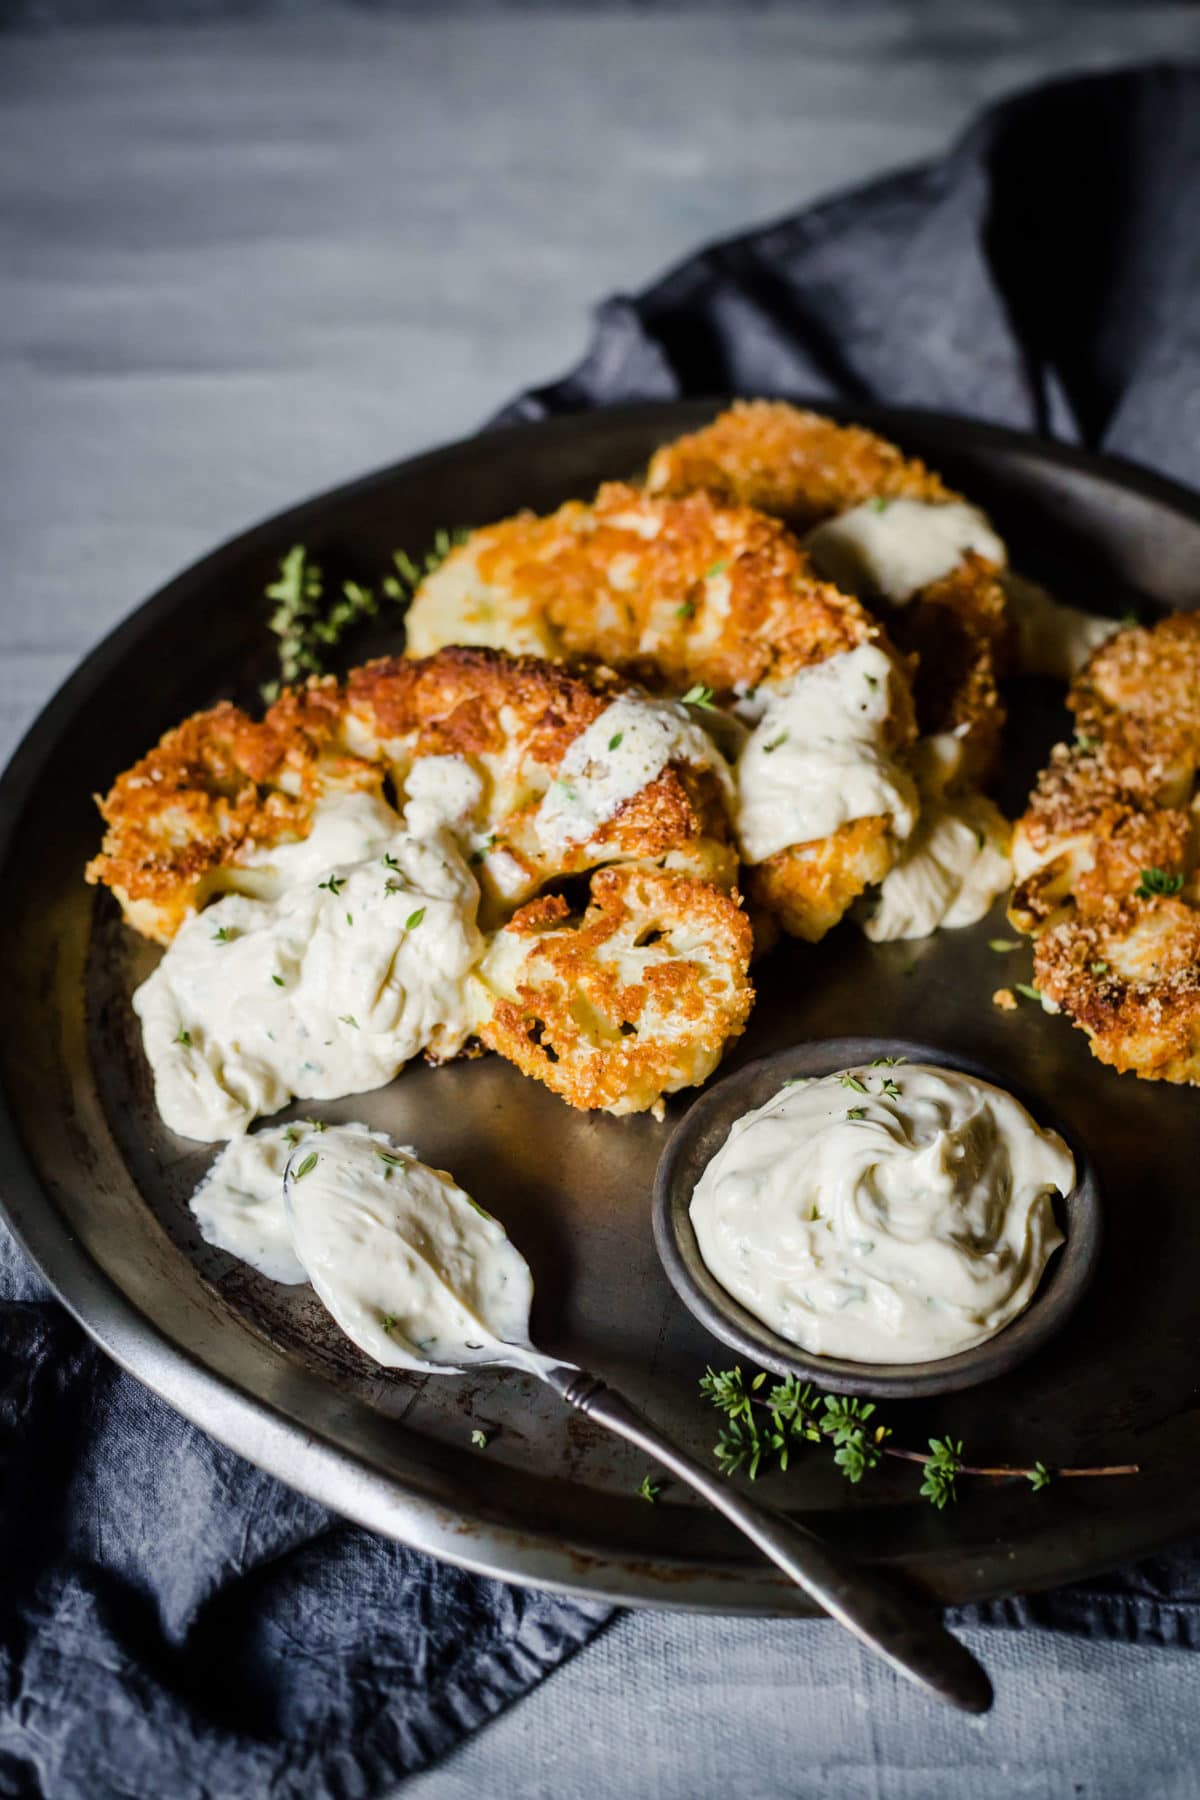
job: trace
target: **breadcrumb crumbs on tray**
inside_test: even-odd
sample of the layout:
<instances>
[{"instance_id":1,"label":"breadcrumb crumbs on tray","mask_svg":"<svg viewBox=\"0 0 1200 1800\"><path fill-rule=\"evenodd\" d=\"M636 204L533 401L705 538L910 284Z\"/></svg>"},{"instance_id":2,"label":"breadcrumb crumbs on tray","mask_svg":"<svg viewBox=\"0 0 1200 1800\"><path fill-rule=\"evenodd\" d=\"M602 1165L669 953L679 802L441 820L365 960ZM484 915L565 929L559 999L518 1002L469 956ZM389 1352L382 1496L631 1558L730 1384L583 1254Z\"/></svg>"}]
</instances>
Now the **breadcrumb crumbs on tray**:
<instances>
[{"instance_id":1,"label":"breadcrumb crumbs on tray","mask_svg":"<svg viewBox=\"0 0 1200 1800\"><path fill-rule=\"evenodd\" d=\"M1017 1009L1018 1005L1017 997L1011 988L1003 987L993 992L992 1003L998 1008L1005 1011L1012 1011Z\"/></svg>"}]
</instances>

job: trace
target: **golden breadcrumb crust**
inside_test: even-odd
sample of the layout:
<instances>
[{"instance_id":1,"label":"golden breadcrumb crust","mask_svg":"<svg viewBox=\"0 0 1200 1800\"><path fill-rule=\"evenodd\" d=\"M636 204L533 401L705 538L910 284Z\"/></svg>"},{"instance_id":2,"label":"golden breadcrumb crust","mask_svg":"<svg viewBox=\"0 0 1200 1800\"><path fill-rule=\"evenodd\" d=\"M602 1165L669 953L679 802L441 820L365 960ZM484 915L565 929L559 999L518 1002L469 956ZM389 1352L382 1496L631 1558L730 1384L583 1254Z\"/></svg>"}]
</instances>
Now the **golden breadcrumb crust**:
<instances>
[{"instance_id":1,"label":"golden breadcrumb crust","mask_svg":"<svg viewBox=\"0 0 1200 1800\"><path fill-rule=\"evenodd\" d=\"M1077 679L1067 699L1079 725L1074 744L1056 746L1014 834L1019 874L1009 913L1017 927L1037 935L1035 969L1040 991L1088 1034L1094 1052L1101 1060L1149 1079L1200 1082L1200 850L1194 801L1200 750L1200 614L1174 614L1149 628L1127 628L1099 648Z\"/></svg>"},{"instance_id":2,"label":"golden breadcrumb crust","mask_svg":"<svg viewBox=\"0 0 1200 1800\"><path fill-rule=\"evenodd\" d=\"M957 498L936 474L863 426L843 426L826 417L781 402L759 401L739 402L707 426L658 449L649 466L647 485L651 493L679 495L705 490L726 502L752 506L789 522L795 529L804 529L876 497L902 497L937 503Z\"/></svg>"},{"instance_id":3,"label":"golden breadcrumb crust","mask_svg":"<svg viewBox=\"0 0 1200 1800\"><path fill-rule=\"evenodd\" d=\"M799 669L881 635L859 602L817 577L800 545L781 523L748 507L720 505L704 492L677 499L655 498L622 483L607 483L591 505L572 500L547 518L525 513L472 533L418 589L407 618L408 653L421 657L450 642L501 641L516 649L536 626L546 655L595 658L641 680L682 690L698 682L722 696L787 679Z\"/></svg>"},{"instance_id":4,"label":"golden breadcrumb crust","mask_svg":"<svg viewBox=\"0 0 1200 1800\"><path fill-rule=\"evenodd\" d=\"M479 973L494 1002L480 1032L482 1041L576 1106L622 1114L648 1110L665 1094L704 1081L716 1066L727 1044L744 1029L754 997L747 970L752 948L752 929L736 898L707 884L645 868L613 867L595 873L585 909L576 914L562 895L542 897L521 909L495 939Z\"/></svg>"}]
</instances>

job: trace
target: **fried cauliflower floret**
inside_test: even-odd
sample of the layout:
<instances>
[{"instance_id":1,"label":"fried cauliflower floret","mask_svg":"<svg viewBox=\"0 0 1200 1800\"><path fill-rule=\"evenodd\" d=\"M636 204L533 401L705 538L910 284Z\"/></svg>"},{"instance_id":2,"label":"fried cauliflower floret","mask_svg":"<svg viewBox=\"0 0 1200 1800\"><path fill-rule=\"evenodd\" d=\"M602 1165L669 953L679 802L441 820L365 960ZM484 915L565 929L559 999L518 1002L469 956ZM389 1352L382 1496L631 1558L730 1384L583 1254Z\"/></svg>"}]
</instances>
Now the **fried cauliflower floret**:
<instances>
[{"instance_id":1,"label":"fried cauliflower floret","mask_svg":"<svg viewBox=\"0 0 1200 1800\"><path fill-rule=\"evenodd\" d=\"M962 497L946 487L938 476L882 438L858 426L845 426L781 402L740 402L702 430L662 447L651 460L647 482L650 492L677 495L705 491L725 504L749 504L781 519L800 532L868 506L883 511L896 500L935 506L963 506ZM1005 714L996 683L1011 657L1012 631L1001 573L1004 548L976 514L989 555L968 552L958 566L900 599L889 599L864 568L853 579L857 559L842 548L834 563L826 568L819 547L825 534L812 540L812 552L827 573L862 596L883 616L898 647L919 657L915 686L917 717L922 734L955 732L963 745L963 781L985 780L995 768Z\"/></svg>"},{"instance_id":2,"label":"fried cauliflower floret","mask_svg":"<svg viewBox=\"0 0 1200 1800\"><path fill-rule=\"evenodd\" d=\"M936 474L866 428L840 425L826 417L784 403L763 400L737 403L708 426L660 448L651 460L646 483L650 493L680 495L705 490L728 503L754 506L801 529L876 497L905 497L937 504L955 498Z\"/></svg>"},{"instance_id":3,"label":"fried cauliflower floret","mask_svg":"<svg viewBox=\"0 0 1200 1800\"><path fill-rule=\"evenodd\" d=\"M860 603L817 577L802 549L783 524L747 507L718 504L705 492L678 499L655 498L621 483L603 485L593 503L569 502L547 518L524 514L474 532L419 586L406 619L408 654L419 658L450 642L500 644L514 651L536 638L541 654L561 658L595 657L630 676L680 691L699 683L725 696L784 679L797 670L878 635Z\"/></svg>"},{"instance_id":4,"label":"fried cauliflower floret","mask_svg":"<svg viewBox=\"0 0 1200 1800\"><path fill-rule=\"evenodd\" d=\"M327 688L286 696L258 723L227 702L195 715L165 735L153 751L118 778L108 796L96 800L107 827L101 852L87 867L87 880L111 887L133 928L158 942L167 943L185 919L216 893L239 884L234 872L257 847L307 837L319 802L337 793L358 792L381 799L383 772L337 744L337 703ZM262 891L247 871L243 891Z\"/></svg>"},{"instance_id":5,"label":"fried cauliflower floret","mask_svg":"<svg viewBox=\"0 0 1200 1800\"><path fill-rule=\"evenodd\" d=\"M495 938L478 972L486 997L479 1038L575 1106L622 1114L649 1110L665 1095L707 1079L728 1043L743 1031L754 998L747 972L752 949L752 929L736 898L695 880L645 868L602 869L592 879L589 901L579 917L561 895L543 897L522 908Z\"/></svg>"},{"instance_id":6,"label":"fried cauliflower floret","mask_svg":"<svg viewBox=\"0 0 1200 1800\"><path fill-rule=\"evenodd\" d=\"M1087 1033L1095 1055L1118 1069L1173 1082L1200 1082L1200 826L1195 803L1196 772L1200 756L1200 616L1172 615L1152 627L1122 631L1095 653L1068 696L1080 728L1074 745L1057 745L1016 832L1015 861L1018 879L1009 915L1020 928L1037 934L1034 969L1041 993Z\"/></svg>"},{"instance_id":7,"label":"fried cauliflower floret","mask_svg":"<svg viewBox=\"0 0 1200 1800\"><path fill-rule=\"evenodd\" d=\"M1111 900L1097 913L1067 919L1042 934L1035 947L1035 978L1041 993L1087 1033L1093 1055L1121 1072L1132 1071L1142 1078L1194 1084L1200 1083L1200 911L1180 898L1163 897L1146 900Z\"/></svg>"},{"instance_id":8,"label":"fried cauliflower floret","mask_svg":"<svg viewBox=\"0 0 1200 1800\"><path fill-rule=\"evenodd\" d=\"M385 658L353 672L346 685L346 735L364 755L385 761L398 792L406 792L421 759L451 755L466 759L481 781L481 798L470 819L474 863L483 891L486 917L505 916L549 880L612 860L655 860L731 885L737 872L721 778L723 759L713 750L711 761L676 759L602 821L595 833L577 844L544 841L540 809L572 744L629 689L608 670L572 673L541 660L455 645L421 661Z\"/></svg>"},{"instance_id":9,"label":"fried cauliflower floret","mask_svg":"<svg viewBox=\"0 0 1200 1800\"><path fill-rule=\"evenodd\" d=\"M421 662L387 658L354 671L343 686L326 680L282 695L260 724L227 703L186 721L118 781L100 805L107 827L102 853L88 866L88 880L111 886L135 928L163 943L215 893L232 890L267 898L278 889L271 855L308 839L329 801L355 792L378 813L381 838L398 828L398 815L385 796L385 780L400 805L411 811L434 759L450 757L467 780L466 805L450 823L471 856L483 892L485 920L505 917L547 881L611 861L650 861L732 885L737 865L726 811L723 763L715 748L706 759L700 732L691 729L692 754L674 757L579 841L546 840L539 811L572 744L616 702L653 707L604 670L584 678L552 665L486 650L453 648Z\"/></svg>"},{"instance_id":10,"label":"fried cauliflower floret","mask_svg":"<svg viewBox=\"0 0 1200 1800\"><path fill-rule=\"evenodd\" d=\"M1079 904L1093 906L1108 894L1127 894L1136 868L1179 867L1171 845L1190 845L1192 803L1200 754L1200 614L1170 615L1151 628L1134 627L1119 633L1094 654L1067 697L1079 725L1074 744L1056 746L1014 834L1014 866L1017 879L1011 910L1012 921L1026 931L1042 930Z\"/></svg>"},{"instance_id":11,"label":"fried cauliflower floret","mask_svg":"<svg viewBox=\"0 0 1200 1800\"><path fill-rule=\"evenodd\" d=\"M829 838L782 850L747 872L748 895L779 919L788 934L816 943L836 925L866 888L881 883L896 861L896 847L888 817L870 817L849 821Z\"/></svg>"}]
</instances>

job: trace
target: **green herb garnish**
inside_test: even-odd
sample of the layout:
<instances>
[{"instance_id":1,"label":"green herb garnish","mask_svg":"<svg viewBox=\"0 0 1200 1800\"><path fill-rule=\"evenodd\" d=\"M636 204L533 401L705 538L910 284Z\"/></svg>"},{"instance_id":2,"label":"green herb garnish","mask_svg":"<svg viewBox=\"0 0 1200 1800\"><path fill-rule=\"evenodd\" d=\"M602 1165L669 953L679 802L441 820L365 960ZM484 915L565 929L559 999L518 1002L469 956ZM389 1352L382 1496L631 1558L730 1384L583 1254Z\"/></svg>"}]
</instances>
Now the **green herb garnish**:
<instances>
[{"instance_id":1,"label":"green herb garnish","mask_svg":"<svg viewBox=\"0 0 1200 1800\"><path fill-rule=\"evenodd\" d=\"M212 941L219 944L224 944L230 941L233 935L228 928L221 926L212 934Z\"/></svg>"},{"instance_id":2,"label":"green herb garnish","mask_svg":"<svg viewBox=\"0 0 1200 1800\"><path fill-rule=\"evenodd\" d=\"M419 927L425 917L426 907L420 907L410 914L405 923L405 930L410 932Z\"/></svg>"},{"instance_id":3,"label":"green herb garnish","mask_svg":"<svg viewBox=\"0 0 1200 1800\"><path fill-rule=\"evenodd\" d=\"M192 1038L190 1032L185 1028L181 1027L178 1031L173 1041L177 1044L188 1048L192 1047Z\"/></svg>"},{"instance_id":4,"label":"green herb garnish","mask_svg":"<svg viewBox=\"0 0 1200 1800\"><path fill-rule=\"evenodd\" d=\"M608 748L610 752L615 752L619 747L623 740L624 732L618 732L613 735L608 744Z\"/></svg>"},{"instance_id":5,"label":"green herb garnish","mask_svg":"<svg viewBox=\"0 0 1200 1800\"><path fill-rule=\"evenodd\" d=\"M839 1084L864 1095L869 1092L865 1084L857 1077L848 1072L839 1076Z\"/></svg>"},{"instance_id":6,"label":"green herb garnish","mask_svg":"<svg viewBox=\"0 0 1200 1800\"><path fill-rule=\"evenodd\" d=\"M480 1449L486 1449L489 1441L486 1433L481 1429L477 1428L472 1430L471 1435L471 1444Z\"/></svg>"},{"instance_id":7,"label":"green herb garnish","mask_svg":"<svg viewBox=\"0 0 1200 1800\"><path fill-rule=\"evenodd\" d=\"M988 949L999 954L1005 954L1020 948L1020 941L1000 938L996 938L988 940Z\"/></svg>"},{"instance_id":8,"label":"green herb garnish","mask_svg":"<svg viewBox=\"0 0 1200 1800\"><path fill-rule=\"evenodd\" d=\"M699 684L694 684L682 697L682 704L689 705L708 710L713 709L713 690L709 687Z\"/></svg>"},{"instance_id":9,"label":"green herb garnish","mask_svg":"<svg viewBox=\"0 0 1200 1800\"><path fill-rule=\"evenodd\" d=\"M344 1023L348 1026L355 1029L360 1029L357 1019L352 1015L338 1015L338 1021Z\"/></svg>"},{"instance_id":10,"label":"green herb garnish","mask_svg":"<svg viewBox=\"0 0 1200 1800\"><path fill-rule=\"evenodd\" d=\"M1024 983L1014 983L1015 991L1027 998L1040 1004L1042 1000L1042 993L1035 985Z\"/></svg>"},{"instance_id":11,"label":"green herb garnish","mask_svg":"<svg viewBox=\"0 0 1200 1800\"><path fill-rule=\"evenodd\" d=\"M1159 867L1153 866L1142 870L1138 884L1134 890L1135 897L1144 899L1161 896L1167 897L1179 894L1184 884L1184 877L1182 873L1171 874Z\"/></svg>"},{"instance_id":12,"label":"green herb garnish","mask_svg":"<svg viewBox=\"0 0 1200 1800\"><path fill-rule=\"evenodd\" d=\"M780 747L787 740L789 733L785 730L769 743L764 746L764 754L768 754L772 753Z\"/></svg>"},{"instance_id":13,"label":"green herb garnish","mask_svg":"<svg viewBox=\"0 0 1200 1800\"><path fill-rule=\"evenodd\" d=\"M847 1481L857 1485L887 1457L924 1470L920 1494L939 1510L956 1498L960 1476L1027 1480L1035 1493L1048 1485L1053 1477L1104 1477L1139 1473L1138 1464L1051 1470L1040 1460L1029 1466L977 1466L964 1462L962 1440L930 1438L927 1450L911 1450L892 1443L892 1429L878 1420L874 1403L854 1397L824 1395L792 1375L763 1391L767 1376L761 1372L746 1381L740 1366L720 1372L709 1368L699 1383L701 1393L725 1418L712 1453L720 1469L729 1476L742 1469L753 1481L764 1467L787 1471L790 1453L803 1444L832 1446L835 1463Z\"/></svg>"},{"instance_id":14,"label":"green herb garnish","mask_svg":"<svg viewBox=\"0 0 1200 1800\"><path fill-rule=\"evenodd\" d=\"M301 1162L294 1173L293 1180L300 1180L309 1174L316 1167L319 1160L318 1152L310 1152Z\"/></svg>"},{"instance_id":15,"label":"green herb garnish","mask_svg":"<svg viewBox=\"0 0 1200 1800\"><path fill-rule=\"evenodd\" d=\"M637 1491L638 1497L652 1504L656 1503L663 1489L664 1483L653 1480L648 1474L643 1479Z\"/></svg>"}]
</instances>

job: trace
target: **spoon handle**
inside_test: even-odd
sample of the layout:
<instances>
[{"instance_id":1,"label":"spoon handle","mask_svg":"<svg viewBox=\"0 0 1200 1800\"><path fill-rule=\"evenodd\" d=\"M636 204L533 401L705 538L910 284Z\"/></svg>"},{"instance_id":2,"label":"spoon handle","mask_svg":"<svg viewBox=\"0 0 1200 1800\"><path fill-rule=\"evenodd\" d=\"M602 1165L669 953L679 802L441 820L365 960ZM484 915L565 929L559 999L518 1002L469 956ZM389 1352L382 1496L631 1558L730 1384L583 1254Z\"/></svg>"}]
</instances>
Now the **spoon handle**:
<instances>
[{"instance_id":1,"label":"spoon handle","mask_svg":"<svg viewBox=\"0 0 1200 1800\"><path fill-rule=\"evenodd\" d=\"M992 1703L992 1687L984 1669L959 1640L948 1631L937 1614L878 1573L863 1566L773 1510L749 1500L719 1474L700 1465L680 1450L618 1393L588 1372L565 1366L551 1366L543 1378L571 1405L599 1424L631 1442L705 1498L830 1615L901 1672L956 1707L975 1714L986 1711Z\"/></svg>"}]
</instances>

